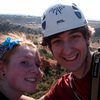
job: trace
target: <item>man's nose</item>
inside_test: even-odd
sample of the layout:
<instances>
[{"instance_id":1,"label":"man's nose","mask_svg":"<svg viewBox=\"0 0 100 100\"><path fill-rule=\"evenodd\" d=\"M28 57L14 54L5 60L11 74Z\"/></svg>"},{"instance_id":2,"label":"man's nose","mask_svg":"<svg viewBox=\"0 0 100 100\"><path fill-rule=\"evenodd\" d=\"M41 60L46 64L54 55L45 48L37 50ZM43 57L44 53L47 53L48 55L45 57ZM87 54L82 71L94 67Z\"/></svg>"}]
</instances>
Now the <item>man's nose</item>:
<instances>
[{"instance_id":1,"label":"man's nose","mask_svg":"<svg viewBox=\"0 0 100 100\"><path fill-rule=\"evenodd\" d=\"M70 43L65 41L63 45L63 49L62 47L64 53L69 54L72 52L72 47Z\"/></svg>"}]
</instances>

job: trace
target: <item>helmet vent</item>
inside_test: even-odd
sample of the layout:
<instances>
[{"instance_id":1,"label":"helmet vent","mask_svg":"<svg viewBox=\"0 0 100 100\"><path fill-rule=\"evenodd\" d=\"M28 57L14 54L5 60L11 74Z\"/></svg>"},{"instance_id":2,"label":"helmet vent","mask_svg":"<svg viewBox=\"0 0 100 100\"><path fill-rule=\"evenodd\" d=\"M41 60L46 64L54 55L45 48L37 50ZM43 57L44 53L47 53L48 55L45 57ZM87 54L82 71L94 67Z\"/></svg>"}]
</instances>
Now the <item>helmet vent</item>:
<instances>
[{"instance_id":1,"label":"helmet vent","mask_svg":"<svg viewBox=\"0 0 100 100\"><path fill-rule=\"evenodd\" d=\"M76 16L80 19L82 18L81 13L77 11L76 13L75 11Z\"/></svg>"},{"instance_id":2,"label":"helmet vent","mask_svg":"<svg viewBox=\"0 0 100 100\"><path fill-rule=\"evenodd\" d=\"M76 16L80 19L82 18L82 16L80 11L77 7L77 5L73 3L72 7L74 10Z\"/></svg>"},{"instance_id":3,"label":"helmet vent","mask_svg":"<svg viewBox=\"0 0 100 100\"><path fill-rule=\"evenodd\" d=\"M58 5L57 7L53 8L50 9L49 14L51 12L56 15L62 14L63 7L64 9L65 7L66 6Z\"/></svg>"},{"instance_id":4,"label":"helmet vent","mask_svg":"<svg viewBox=\"0 0 100 100\"><path fill-rule=\"evenodd\" d=\"M44 31L46 27L46 22L45 20L42 24L42 27Z\"/></svg>"}]
</instances>

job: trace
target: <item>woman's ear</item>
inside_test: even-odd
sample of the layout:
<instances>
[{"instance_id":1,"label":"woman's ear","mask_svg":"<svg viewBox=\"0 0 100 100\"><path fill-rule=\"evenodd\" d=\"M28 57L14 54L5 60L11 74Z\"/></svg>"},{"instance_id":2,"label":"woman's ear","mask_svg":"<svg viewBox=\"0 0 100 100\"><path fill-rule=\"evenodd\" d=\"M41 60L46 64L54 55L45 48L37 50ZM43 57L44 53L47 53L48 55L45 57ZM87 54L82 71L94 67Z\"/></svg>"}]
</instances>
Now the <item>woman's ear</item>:
<instances>
[{"instance_id":1,"label":"woman's ear","mask_svg":"<svg viewBox=\"0 0 100 100\"><path fill-rule=\"evenodd\" d=\"M3 62L1 60L0 62L0 79L4 79L4 78L6 74L5 66Z\"/></svg>"}]
</instances>

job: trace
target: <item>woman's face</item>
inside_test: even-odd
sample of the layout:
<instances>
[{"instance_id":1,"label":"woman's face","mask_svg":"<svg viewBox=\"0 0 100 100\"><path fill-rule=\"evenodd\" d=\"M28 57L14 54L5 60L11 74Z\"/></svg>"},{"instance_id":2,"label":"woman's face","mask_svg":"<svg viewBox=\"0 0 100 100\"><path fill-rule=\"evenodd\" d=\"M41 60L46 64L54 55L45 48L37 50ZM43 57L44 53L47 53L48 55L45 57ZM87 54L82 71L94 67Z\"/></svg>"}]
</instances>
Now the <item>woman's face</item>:
<instances>
[{"instance_id":1,"label":"woman's face","mask_svg":"<svg viewBox=\"0 0 100 100\"><path fill-rule=\"evenodd\" d=\"M64 32L64 33L59 35L51 40L51 48L54 56L58 62L59 63L64 67L65 67L70 71L75 72L73 71L77 71L82 68L82 66L86 65L85 64L85 60L87 55L88 49L87 51L88 43L89 41L85 39L84 38L81 32L72 32L68 31L70 32Z\"/></svg>"},{"instance_id":2,"label":"woman's face","mask_svg":"<svg viewBox=\"0 0 100 100\"><path fill-rule=\"evenodd\" d=\"M6 70L6 81L8 85L9 88L14 91L14 90L16 91L23 92L27 92L31 93L35 91L36 89L37 84L39 81L42 75L42 74L39 68L40 66L40 62L39 55L36 48L35 48L28 46L19 46L16 50L14 54L12 55L9 63Z\"/></svg>"}]
</instances>

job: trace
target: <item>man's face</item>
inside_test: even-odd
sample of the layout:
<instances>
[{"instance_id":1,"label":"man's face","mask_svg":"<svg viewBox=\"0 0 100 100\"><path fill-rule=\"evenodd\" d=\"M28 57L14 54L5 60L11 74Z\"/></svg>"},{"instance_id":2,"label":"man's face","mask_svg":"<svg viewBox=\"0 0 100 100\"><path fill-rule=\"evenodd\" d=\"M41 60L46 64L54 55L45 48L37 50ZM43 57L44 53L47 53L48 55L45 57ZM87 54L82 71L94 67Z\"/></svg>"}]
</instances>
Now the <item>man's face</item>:
<instances>
[{"instance_id":1,"label":"man's face","mask_svg":"<svg viewBox=\"0 0 100 100\"><path fill-rule=\"evenodd\" d=\"M56 37L51 40L51 49L54 56L58 62L60 65L61 63L61 66L65 67L70 71L76 71L82 67L83 65L84 67L84 63L87 55L87 50L88 46L87 46L89 41L85 39L84 38L81 32L68 31L70 32L65 32L56 36Z\"/></svg>"}]
</instances>

